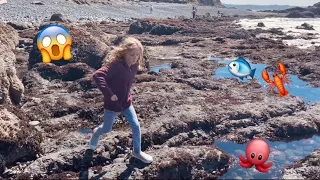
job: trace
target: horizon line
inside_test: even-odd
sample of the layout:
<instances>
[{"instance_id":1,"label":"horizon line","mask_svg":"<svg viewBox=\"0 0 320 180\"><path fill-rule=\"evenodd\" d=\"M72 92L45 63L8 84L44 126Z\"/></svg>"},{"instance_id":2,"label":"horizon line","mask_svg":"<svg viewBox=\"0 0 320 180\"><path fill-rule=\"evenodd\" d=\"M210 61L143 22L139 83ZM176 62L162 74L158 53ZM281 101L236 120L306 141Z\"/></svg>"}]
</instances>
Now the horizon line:
<instances>
[{"instance_id":1,"label":"horizon line","mask_svg":"<svg viewBox=\"0 0 320 180\"><path fill-rule=\"evenodd\" d=\"M304 6L300 5L291 5L285 4L287 5L283 5L279 4L281 5L277 4L267 4L263 5L259 4L236 4L222 3L224 5L238 5L249 6L247 5L256 6L285 6L300 7L305 7L312 6L314 5L309 5L305 6L304 4Z\"/></svg>"}]
</instances>

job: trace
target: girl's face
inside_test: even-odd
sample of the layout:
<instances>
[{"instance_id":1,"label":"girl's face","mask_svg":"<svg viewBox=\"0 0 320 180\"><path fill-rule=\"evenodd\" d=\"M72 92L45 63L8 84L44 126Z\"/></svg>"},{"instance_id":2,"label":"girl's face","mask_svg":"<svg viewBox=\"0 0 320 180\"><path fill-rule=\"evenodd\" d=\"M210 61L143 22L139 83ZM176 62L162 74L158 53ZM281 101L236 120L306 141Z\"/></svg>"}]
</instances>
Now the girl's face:
<instances>
[{"instance_id":1,"label":"girl's face","mask_svg":"<svg viewBox=\"0 0 320 180\"><path fill-rule=\"evenodd\" d=\"M137 46L136 48L129 50L126 52L124 58L128 65L130 66L136 63L141 53L141 51Z\"/></svg>"}]
</instances>

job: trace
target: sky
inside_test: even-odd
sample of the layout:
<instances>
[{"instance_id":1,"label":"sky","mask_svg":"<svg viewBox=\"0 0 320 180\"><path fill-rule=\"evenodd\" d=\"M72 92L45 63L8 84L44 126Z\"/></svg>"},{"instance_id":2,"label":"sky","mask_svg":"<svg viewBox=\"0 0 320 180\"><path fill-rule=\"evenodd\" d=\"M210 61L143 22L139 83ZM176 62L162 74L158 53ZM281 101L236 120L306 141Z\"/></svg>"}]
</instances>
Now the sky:
<instances>
[{"instance_id":1,"label":"sky","mask_svg":"<svg viewBox=\"0 0 320 180\"><path fill-rule=\"evenodd\" d=\"M283 5L300 6L310 6L318 2L320 2L320 0L221 0L222 3L227 4L242 4L259 5Z\"/></svg>"}]
</instances>

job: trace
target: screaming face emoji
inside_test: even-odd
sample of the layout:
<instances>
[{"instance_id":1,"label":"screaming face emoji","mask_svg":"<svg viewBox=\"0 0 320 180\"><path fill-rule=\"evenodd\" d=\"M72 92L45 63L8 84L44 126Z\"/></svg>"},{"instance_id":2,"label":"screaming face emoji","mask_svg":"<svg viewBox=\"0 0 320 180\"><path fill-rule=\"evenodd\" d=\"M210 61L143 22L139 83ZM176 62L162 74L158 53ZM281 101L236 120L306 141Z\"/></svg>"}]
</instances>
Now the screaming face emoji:
<instances>
[{"instance_id":1,"label":"screaming face emoji","mask_svg":"<svg viewBox=\"0 0 320 180\"><path fill-rule=\"evenodd\" d=\"M45 63L50 63L52 59L53 60L59 60L63 58L65 60L70 60L72 57L71 50L71 46L72 40L70 34L64 27L57 25L50 25L46 27L39 33L39 34L37 38L37 46L42 56L42 61Z\"/></svg>"}]
</instances>

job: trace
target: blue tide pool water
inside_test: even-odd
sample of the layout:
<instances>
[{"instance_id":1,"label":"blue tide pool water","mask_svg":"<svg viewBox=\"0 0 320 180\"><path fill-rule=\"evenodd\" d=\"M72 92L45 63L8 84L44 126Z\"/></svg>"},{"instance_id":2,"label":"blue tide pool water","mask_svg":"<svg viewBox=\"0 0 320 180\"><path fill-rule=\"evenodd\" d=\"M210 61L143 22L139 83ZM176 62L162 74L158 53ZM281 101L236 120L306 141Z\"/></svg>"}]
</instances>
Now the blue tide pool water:
<instances>
[{"instance_id":1,"label":"blue tide pool water","mask_svg":"<svg viewBox=\"0 0 320 180\"><path fill-rule=\"evenodd\" d=\"M289 95L297 96L302 98L305 102L310 103L320 102L320 88L314 88L309 86L308 84L309 83L299 79L296 75L292 75L288 74L287 77L288 77L292 80L291 81L289 85L285 85L285 89L289 91ZM213 78L236 78L240 81L243 82L247 82L251 80L249 76L249 79L245 78L242 80L239 78L231 74L228 69L227 65L232 61L222 60L217 59L219 58L211 58L208 60L217 60L221 63L225 64L226 66L217 69ZM257 79L259 83L263 86L266 91L269 84L263 80L261 74L262 70L263 70L268 66L264 64L250 64L252 69L256 68L254 79ZM274 73L270 72L269 73L270 79L273 80L272 74ZM277 88L274 89L277 91Z\"/></svg>"}]
</instances>

